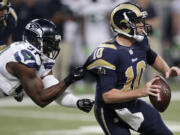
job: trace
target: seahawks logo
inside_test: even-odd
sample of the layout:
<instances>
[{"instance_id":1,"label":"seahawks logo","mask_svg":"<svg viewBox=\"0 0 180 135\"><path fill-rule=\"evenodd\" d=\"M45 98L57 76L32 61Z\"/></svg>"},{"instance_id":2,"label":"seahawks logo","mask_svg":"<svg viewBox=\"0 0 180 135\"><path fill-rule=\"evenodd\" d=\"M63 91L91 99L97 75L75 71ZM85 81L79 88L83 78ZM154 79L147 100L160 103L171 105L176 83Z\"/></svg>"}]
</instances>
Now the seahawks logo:
<instances>
[{"instance_id":1,"label":"seahawks logo","mask_svg":"<svg viewBox=\"0 0 180 135\"><path fill-rule=\"evenodd\" d=\"M26 29L35 33L40 37L42 37L43 32L42 31L42 30L38 24L33 22L32 22L28 24L27 24L25 28Z\"/></svg>"}]
</instances>

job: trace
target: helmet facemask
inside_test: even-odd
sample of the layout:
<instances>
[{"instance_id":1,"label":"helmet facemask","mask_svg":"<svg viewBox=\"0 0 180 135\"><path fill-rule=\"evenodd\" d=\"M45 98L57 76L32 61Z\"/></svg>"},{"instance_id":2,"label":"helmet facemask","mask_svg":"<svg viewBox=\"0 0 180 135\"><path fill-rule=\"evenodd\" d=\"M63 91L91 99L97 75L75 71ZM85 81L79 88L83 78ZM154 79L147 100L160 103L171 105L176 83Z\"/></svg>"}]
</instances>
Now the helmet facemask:
<instances>
[{"instance_id":1,"label":"helmet facemask","mask_svg":"<svg viewBox=\"0 0 180 135\"><path fill-rule=\"evenodd\" d=\"M44 54L51 59L56 59L56 58L58 55L60 51L59 44L61 40L61 36L59 35L54 35L56 36L48 37L43 37L43 54Z\"/></svg>"},{"instance_id":2,"label":"helmet facemask","mask_svg":"<svg viewBox=\"0 0 180 135\"><path fill-rule=\"evenodd\" d=\"M126 14L126 13L123 14L125 19L125 21L126 19L128 23L127 24L130 29L132 29L131 34L135 36L134 37L147 35L151 35L150 34L152 30L152 26L148 24L146 24L145 19L147 16L148 15L146 11L141 12L142 14L142 16L135 18L129 18ZM138 31L138 28L143 29L143 33L139 33Z\"/></svg>"}]
</instances>

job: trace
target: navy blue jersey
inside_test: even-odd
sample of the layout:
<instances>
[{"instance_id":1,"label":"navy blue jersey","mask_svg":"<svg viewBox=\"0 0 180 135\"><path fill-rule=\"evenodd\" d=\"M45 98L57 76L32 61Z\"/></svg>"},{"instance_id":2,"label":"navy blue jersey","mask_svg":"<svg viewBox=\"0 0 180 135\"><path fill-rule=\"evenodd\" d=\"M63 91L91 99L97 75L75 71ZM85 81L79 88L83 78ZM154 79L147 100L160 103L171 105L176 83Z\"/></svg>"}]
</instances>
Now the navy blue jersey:
<instances>
[{"instance_id":1,"label":"navy blue jersey","mask_svg":"<svg viewBox=\"0 0 180 135\"><path fill-rule=\"evenodd\" d=\"M118 44L115 40L102 44L96 48L92 54L91 54L86 63L87 69L95 76L97 80L96 93L96 101L97 105L105 105L102 98L102 94L114 88L115 88L126 91L133 90L139 88L142 76L146 68L147 64L148 64L152 65L154 62L157 55L149 46L147 37L145 37L145 39L141 42L137 42L130 47L126 47ZM110 104L110 106L118 106L121 104Z\"/></svg>"},{"instance_id":2,"label":"navy blue jersey","mask_svg":"<svg viewBox=\"0 0 180 135\"><path fill-rule=\"evenodd\" d=\"M14 30L17 24L17 18L16 14L12 8L10 8L7 20L1 22L0 27L0 51L7 45L8 39Z\"/></svg>"}]
</instances>

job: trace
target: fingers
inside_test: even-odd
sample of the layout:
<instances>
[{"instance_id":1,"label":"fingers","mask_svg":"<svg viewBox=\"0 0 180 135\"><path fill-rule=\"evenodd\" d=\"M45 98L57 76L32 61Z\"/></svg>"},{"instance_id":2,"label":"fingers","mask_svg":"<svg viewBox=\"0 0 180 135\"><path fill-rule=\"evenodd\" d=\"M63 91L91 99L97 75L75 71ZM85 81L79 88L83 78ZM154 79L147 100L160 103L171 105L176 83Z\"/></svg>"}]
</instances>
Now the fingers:
<instances>
[{"instance_id":1,"label":"fingers","mask_svg":"<svg viewBox=\"0 0 180 135\"><path fill-rule=\"evenodd\" d=\"M148 95L156 96L157 97L160 92L161 86L159 85L151 85L148 91ZM153 80L152 84L155 80L160 79L158 78L154 80Z\"/></svg>"},{"instance_id":2,"label":"fingers","mask_svg":"<svg viewBox=\"0 0 180 135\"><path fill-rule=\"evenodd\" d=\"M147 83L145 88L146 90L145 89L146 93L145 91L145 96L150 95L154 96L158 96L158 95L160 92L161 86L159 85L153 85L153 82L159 79L159 77L156 77L154 78L150 81Z\"/></svg>"},{"instance_id":3,"label":"fingers","mask_svg":"<svg viewBox=\"0 0 180 135\"><path fill-rule=\"evenodd\" d=\"M157 97L159 95L160 91L160 89L149 89L148 94L149 95Z\"/></svg>"},{"instance_id":4,"label":"fingers","mask_svg":"<svg viewBox=\"0 0 180 135\"><path fill-rule=\"evenodd\" d=\"M172 70L176 72L178 77L179 75L180 77L180 69L177 67L172 67Z\"/></svg>"},{"instance_id":5,"label":"fingers","mask_svg":"<svg viewBox=\"0 0 180 135\"><path fill-rule=\"evenodd\" d=\"M165 74L165 78L168 79L170 74L170 72L168 72Z\"/></svg>"},{"instance_id":6,"label":"fingers","mask_svg":"<svg viewBox=\"0 0 180 135\"><path fill-rule=\"evenodd\" d=\"M159 85L151 85L151 88L154 89L161 89L161 86Z\"/></svg>"},{"instance_id":7,"label":"fingers","mask_svg":"<svg viewBox=\"0 0 180 135\"><path fill-rule=\"evenodd\" d=\"M180 69L177 67L174 66L170 68L170 69L166 74L165 78L168 79L169 77L180 76Z\"/></svg>"}]
</instances>

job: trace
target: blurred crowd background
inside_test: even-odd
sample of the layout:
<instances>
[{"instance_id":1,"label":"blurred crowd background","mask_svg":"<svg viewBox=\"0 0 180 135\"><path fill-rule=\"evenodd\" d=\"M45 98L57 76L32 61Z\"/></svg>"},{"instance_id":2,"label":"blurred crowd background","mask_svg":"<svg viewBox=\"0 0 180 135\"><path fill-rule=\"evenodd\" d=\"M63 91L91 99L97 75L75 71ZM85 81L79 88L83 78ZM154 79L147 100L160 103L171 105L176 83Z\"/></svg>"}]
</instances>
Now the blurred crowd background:
<instances>
[{"instance_id":1,"label":"blurred crowd background","mask_svg":"<svg viewBox=\"0 0 180 135\"><path fill-rule=\"evenodd\" d=\"M61 50L60 54L56 61L54 72L59 80L66 76L72 67L76 67L82 65L93 50L97 46L101 43L106 41L112 38L113 34L110 27L110 13L114 7L123 2L128 1L128 0L11 0L12 7L15 11L18 17L18 24L13 34L13 41L18 41L22 40L22 34L25 26L30 20L38 18L47 18L53 21L57 26L58 31L62 35ZM171 67L173 65L180 66L180 0L129 0L130 1L134 1L138 3L148 12L149 16L147 20L147 23L151 24L153 28L151 35L151 47L163 57ZM146 79L151 79L154 74L157 74L152 71L147 73L146 74ZM81 81L76 84L83 88L84 83L85 82Z\"/></svg>"}]
</instances>

